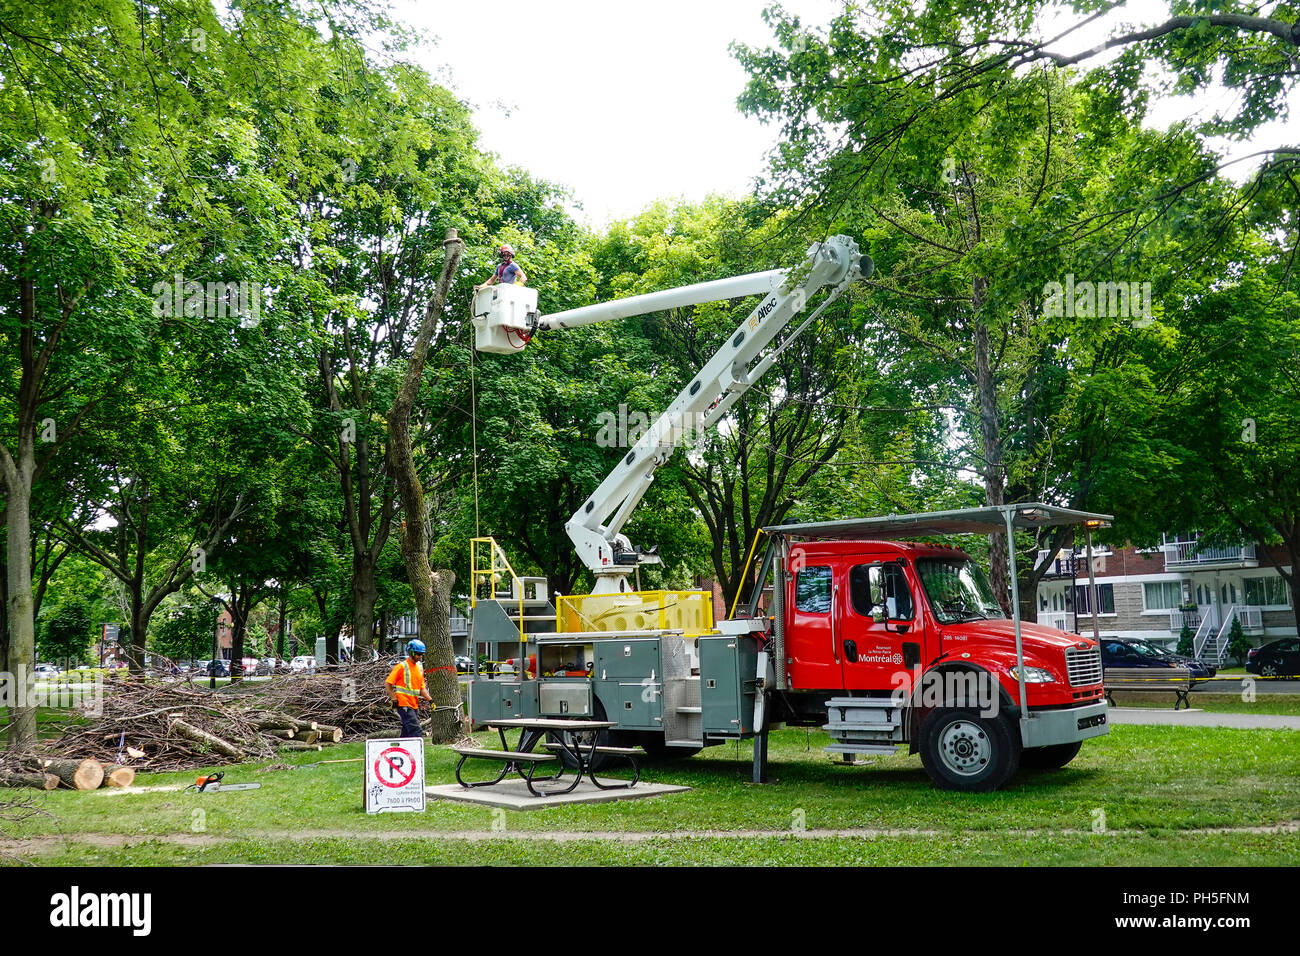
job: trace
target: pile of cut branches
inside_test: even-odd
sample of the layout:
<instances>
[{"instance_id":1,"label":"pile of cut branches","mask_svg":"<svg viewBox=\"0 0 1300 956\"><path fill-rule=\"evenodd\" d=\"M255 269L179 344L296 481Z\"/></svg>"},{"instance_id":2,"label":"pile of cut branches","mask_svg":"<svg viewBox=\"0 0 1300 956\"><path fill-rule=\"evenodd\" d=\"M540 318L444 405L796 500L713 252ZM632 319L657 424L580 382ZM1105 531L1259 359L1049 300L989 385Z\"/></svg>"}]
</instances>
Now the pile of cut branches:
<instances>
[{"instance_id":1,"label":"pile of cut branches","mask_svg":"<svg viewBox=\"0 0 1300 956\"><path fill-rule=\"evenodd\" d=\"M167 685L124 683L105 688L102 713L68 729L45 749L50 755L83 759L92 758L108 764L128 764L153 771L180 770L233 763L252 758L267 758L275 755L275 739L261 732L260 719L241 704L217 694Z\"/></svg>"},{"instance_id":2,"label":"pile of cut branches","mask_svg":"<svg viewBox=\"0 0 1300 956\"><path fill-rule=\"evenodd\" d=\"M312 674L298 674L276 678L260 687L257 697L264 709L342 729L344 739L353 740L396 734L399 721L390 704L383 685L393 665L380 661L328 669Z\"/></svg>"}]
</instances>

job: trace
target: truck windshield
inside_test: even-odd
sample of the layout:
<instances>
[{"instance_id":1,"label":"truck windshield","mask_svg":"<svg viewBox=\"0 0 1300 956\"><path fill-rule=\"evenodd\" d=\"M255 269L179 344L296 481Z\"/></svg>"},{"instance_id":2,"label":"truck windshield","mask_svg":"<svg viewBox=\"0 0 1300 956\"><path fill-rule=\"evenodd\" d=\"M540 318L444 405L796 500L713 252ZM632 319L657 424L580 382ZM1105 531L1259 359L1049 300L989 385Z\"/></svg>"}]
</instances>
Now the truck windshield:
<instances>
[{"instance_id":1,"label":"truck windshield","mask_svg":"<svg viewBox=\"0 0 1300 956\"><path fill-rule=\"evenodd\" d=\"M917 571L931 606L940 623L948 624L959 622L1005 617L982 570L969 559L919 558L916 562Z\"/></svg>"}]
</instances>

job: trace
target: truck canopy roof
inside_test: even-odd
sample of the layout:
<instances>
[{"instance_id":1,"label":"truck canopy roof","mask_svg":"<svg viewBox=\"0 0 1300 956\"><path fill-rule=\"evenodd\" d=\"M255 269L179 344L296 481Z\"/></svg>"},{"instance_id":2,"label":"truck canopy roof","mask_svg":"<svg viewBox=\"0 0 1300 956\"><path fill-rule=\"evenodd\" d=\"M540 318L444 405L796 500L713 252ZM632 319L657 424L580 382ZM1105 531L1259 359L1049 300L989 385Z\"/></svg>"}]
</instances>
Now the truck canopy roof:
<instances>
[{"instance_id":1,"label":"truck canopy roof","mask_svg":"<svg viewBox=\"0 0 1300 956\"><path fill-rule=\"evenodd\" d=\"M1080 511L1039 503L1018 503L1006 505L915 514L845 519L833 521L769 526L763 529L766 533L827 539L846 538L886 540L920 536L959 534L983 534L1006 532L1006 513L1012 512L1014 528L1027 529L1098 522L1098 527L1106 526L1114 519L1109 515Z\"/></svg>"}]
</instances>

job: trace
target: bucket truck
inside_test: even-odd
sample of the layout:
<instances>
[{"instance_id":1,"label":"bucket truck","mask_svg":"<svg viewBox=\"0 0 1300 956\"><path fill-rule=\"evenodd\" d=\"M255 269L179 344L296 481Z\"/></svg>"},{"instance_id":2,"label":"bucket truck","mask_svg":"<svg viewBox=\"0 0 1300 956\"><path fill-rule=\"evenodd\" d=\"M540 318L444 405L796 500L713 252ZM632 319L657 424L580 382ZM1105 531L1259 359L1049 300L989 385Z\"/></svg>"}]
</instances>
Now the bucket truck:
<instances>
[{"instance_id":1,"label":"bucket truck","mask_svg":"<svg viewBox=\"0 0 1300 956\"><path fill-rule=\"evenodd\" d=\"M475 675L470 686L470 713L474 722L513 717L588 717L616 722L609 742L682 757L732 739L754 739L754 782L765 780L767 732L780 724L823 727L831 737L827 751L849 761L861 754L917 752L934 783L944 788L978 791L1000 788L1022 764L1054 769L1070 762L1085 739L1108 732L1098 641L1020 621L1018 595L1008 621L979 567L959 549L900 540L942 534L1007 534L1014 581L1014 531L1059 524L1104 525L1110 517L1035 504L764 528L768 542L748 607L726 620L716 620L709 591L635 591L628 577L659 555L630 543L621 530L660 467L691 435L714 426L772 364L854 281L871 274L872 264L850 237L837 236L811 246L800 268L756 273L544 315L531 288L496 285L476 295L473 318L476 348L495 354L525 349L533 335L720 299L758 295L758 304L566 523L566 530L597 583L589 595L548 595L545 578L518 576L493 538L474 539L471 560L474 641L496 659L517 645L517 665L509 675Z\"/></svg>"}]
</instances>

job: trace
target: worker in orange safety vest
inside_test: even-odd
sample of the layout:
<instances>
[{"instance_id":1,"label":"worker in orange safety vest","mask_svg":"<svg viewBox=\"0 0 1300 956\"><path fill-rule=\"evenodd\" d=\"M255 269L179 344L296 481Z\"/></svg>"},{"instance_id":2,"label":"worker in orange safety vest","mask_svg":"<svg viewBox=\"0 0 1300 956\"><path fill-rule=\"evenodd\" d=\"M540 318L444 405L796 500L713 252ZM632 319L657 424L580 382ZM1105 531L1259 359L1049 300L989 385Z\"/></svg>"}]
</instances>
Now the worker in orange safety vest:
<instances>
[{"instance_id":1,"label":"worker in orange safety vest","mask_svg":"<svg viewBox=\"0 0 1300 956\"><path fill-rule=\"evenodd\" d=\"M426 686L421 663L426 649L423 641L411 640L407 647L407 658L395 666L387 678L385 686L387 695L398 711L401 721L400 737L424 737L419 721L419 703L421 698L433 703Z\"/></svg>"}]
</instances>

